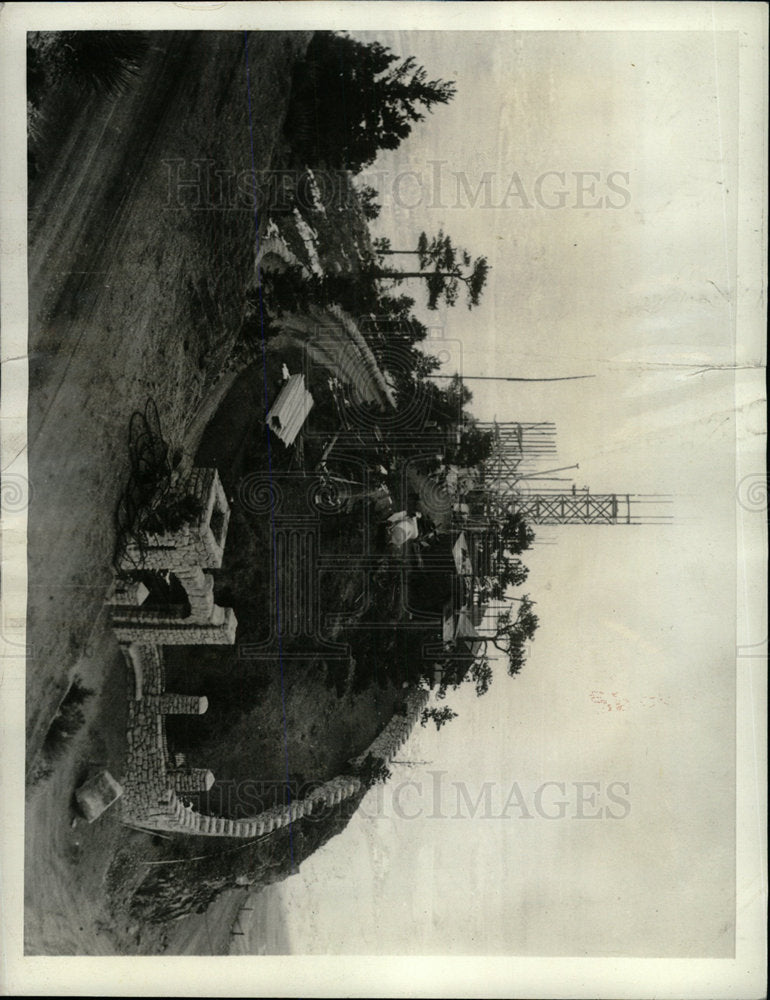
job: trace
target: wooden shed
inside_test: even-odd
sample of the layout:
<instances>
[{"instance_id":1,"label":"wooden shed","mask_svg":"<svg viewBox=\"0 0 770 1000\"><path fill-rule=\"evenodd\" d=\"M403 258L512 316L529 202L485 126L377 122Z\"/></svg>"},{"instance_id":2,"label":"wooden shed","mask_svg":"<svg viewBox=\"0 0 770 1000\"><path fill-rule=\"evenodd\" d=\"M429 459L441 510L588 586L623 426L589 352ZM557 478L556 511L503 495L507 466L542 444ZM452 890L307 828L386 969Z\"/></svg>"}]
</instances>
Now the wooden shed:
<instances>
[{"instance_id":1,"label":"wooden shed","mask_svg":"<svg viewBox=\"0 0 770 1000\"><path fill-rule=\"evenodd\" d=\"M304 376L300 374L294 374L289 377L267 415L267 425L287 447L293 444L313 405L313 400L312 396L305 386Z\"/></svg>"}]
</instances>

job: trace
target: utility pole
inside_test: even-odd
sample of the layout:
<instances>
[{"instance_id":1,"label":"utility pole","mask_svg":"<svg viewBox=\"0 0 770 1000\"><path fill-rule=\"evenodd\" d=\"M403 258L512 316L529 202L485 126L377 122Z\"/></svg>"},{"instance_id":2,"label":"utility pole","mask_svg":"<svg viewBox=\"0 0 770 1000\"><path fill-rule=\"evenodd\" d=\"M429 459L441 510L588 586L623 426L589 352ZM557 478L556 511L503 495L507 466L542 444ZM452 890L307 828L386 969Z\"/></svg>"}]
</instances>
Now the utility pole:
<instances>
[{"instance_id":1,"label":"utility pole","mask_svg":"<svg viewBox=\"0 0 770 1000\"><path fill-rule=\"evenodd\" d=\"M596 377L595 374L554 377L533 378L498 376L464 375L456 375L434 374L430 375L433 378L453 379L459 377L461 381L470 380L488 380L512 382L548 382L584 379Z\"/></svg>"},{"instance_id":2,"label":"utility pole","mask_svg":"<svg viewBox=\"0 0 770 1000\"><path fill-rule=\"evenodd\" d=\"M552 473L571 470L574 469L579 469L579 463L570 466L551 469L531 475L521 475L517 477L519 481L525 480L527 481L546 478Z\"/></svg>"}]
</instances>

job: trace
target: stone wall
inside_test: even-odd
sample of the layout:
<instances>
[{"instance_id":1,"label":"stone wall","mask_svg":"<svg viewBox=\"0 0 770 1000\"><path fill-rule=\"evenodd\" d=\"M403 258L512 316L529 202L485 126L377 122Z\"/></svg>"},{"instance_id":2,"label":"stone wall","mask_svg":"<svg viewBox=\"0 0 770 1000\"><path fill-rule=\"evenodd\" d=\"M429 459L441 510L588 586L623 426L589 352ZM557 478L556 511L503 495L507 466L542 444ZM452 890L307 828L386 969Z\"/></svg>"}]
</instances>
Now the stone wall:
<instances>
[{"instance_id":1,"label":"stone wall","mask_svg":"<svg viewBox=\"0 0 770 1000\"><path fill-rule=\"evenodd\" d=\"M159 534L148 533L143 537L141 546L136 540L128 542L119 567L126 572L140 565L145 569L174 571L190 567L217 568L221 566L230 514L229 505L216 469L210 468L195 468L186 483L187 492L200 504L201 512L197 518L181 527L178 531Z\"/></svg>"},{"instance_id":2,"label":"stone wall","mask_svg":"<svg viewBox=\"0 0 770 1000\"><path fill-rule=\"evenodd\" d=\"M205 698L178 695L165 692L161 650L156 646L122 645L128 665L132 689L143 693L129 702L128 757L122 805L124 822L160 831L240 838L259 837L308 816L321 806L331 807L363 790L360 779L352 775L341 775L324 783L305 797L286 805L272 807L250 818L236 819L202 814L185 805L180 795L209 789L215 778L209 770L181 768L169 755L165 733L165 715L174 712L200 713L207 705ZM428 699L428 692L418 691L407 696L407 715L396 715L363 753L350 763L357 768L370 753L388 763L408 739Z\"/></svg>"},{"instance_id":3,"label":"stone wall","mask_svg":"<svg viewBox=\"0 0 770 1000\"><path fill-rule=\"evenodd\" d=\"M408 739L412 731L429 699L429 691L419 690L409 694L406 699L406 715L395 715L365 751L350 762L354 768L359 768L369 754L373 757L382 759L386 764L390 762Z\"/></svg>"},{"instance_id":4,"label":"stone wall","mask_svg":"<svg viewBox=\"0 0 770 1000\"><path fill-rule=\"evenodd\" d=\"M165 680L160 646L133 644L121 645L129 670L129 683L134 695L129 701L128 750L122 809L124 822L149 829L198 835L246 838L261 836L309 815L321 806L330 807L359 792L362 786L357 776L338 776L315 789L308 795L287 805L272 807L248 819L232 819L201 814L184 804L180 795L210 788L215 778L211 771L178 767L176 758L170 760L165 731L165 715L175 713L203 714L208 704L206 697L180 695L164 692Z\"/></svg>"},{"instance_id":5,"label":"stone wall","mask_svg":"<svg viewBox=\"0 0 770 1000\"><path fill-rule=\"evenodd\" d=\"M148 829L198 835L249 838L262 836L307 816L322 806L331 807L363 790L360 778L343 774L326 782L304 797L282 806L275 806L245 820L200 814L184 803L182 796L210 789L215 779L210 770L188 768L181 754L170 760L164 718L169 714L203 714L208 708L208 698L166 692L162 645L170 644L234 643L237 623L231 608L220 608L213 602L213 578L204 569L221 566L230 511L215 469L196 469L191 480L203 512L197 520L172 535L149 537L147 548L127 553L125 569L141 568L174 573L186 589L191 615L181 620L141 606L148 589L119 578L115 583L107 601L112 606L113 626L127 664L129 678L128 747L121 808L124 822ZM358 766L370 753L388 763L407 739L429 695L421 691L407 696L407 714L395 716L364 753L351 763Z\"/></svg>"},{"instance_id":6,"label":"stone wall","mask_svg":"<svg viewBox=\"0 0 770 1000\"><path fill-rule=\"evenodd\" d=\"M127 572L138 568L165 573L173 573L185 589L190 608L189 614L183 618L141 606L148 595L147 588L128 579L116 579L108 598L116 637L123 643L170 645L234 644L238 622L232 609L219 607L214 602L214 578L206 569L221 567L230 515L229 506L216 469L193 469L186 485L202 511L198 516L175 531L167 534L146 534L141 545L136 541L128 542L120 567Z\"/></svg>"},{"instance_id":7,"label":"stone wall","mask_svg":"<svg viewBox=\"0 0 770 1000\"><path fill-rule=\"evenodd\" d=\"M238 838L253 838L263 836L312 814L320 806L330 807L357 793L361 787L359 779L351 777L337 777L325 783L304 798L296 800L289 805L272 807L248 819L230 819L225 817L204 815L184 806L175 793L169 793L167 800L168 813L154 822L153 828L173 832L180 832L200 836L220 836Z\"/></svg>"},{"instance_id":8,"label":"stone wall","mask_svg":"<svg viewBox=\"0 0 770 1000\"><path fill-rule=\"evenodd\" d=\"M168 772L175 791L179 794L186 794L206 792L211 788L215 780L213 773L209 770L200 768L192 768L186 769L179 768Z\"/></svg>"},{"instance_id":9,"label":"stone wall","mask_svg":"<svg viewBox=\"0 0 770 1000\"><path fill-rule=\"evenodd\" d=\"M220 608L215 606L215 612L221 612L221 615L215 615L210 623L202 624L194 622L189 619L172 619L150 613L124 615L118 610L113 611L113 629L119 642L126 643L169 645L202 645L217 644L232 645L235 641L237 626L237 620L232 608Z\"/></svg>"}]
</instances>

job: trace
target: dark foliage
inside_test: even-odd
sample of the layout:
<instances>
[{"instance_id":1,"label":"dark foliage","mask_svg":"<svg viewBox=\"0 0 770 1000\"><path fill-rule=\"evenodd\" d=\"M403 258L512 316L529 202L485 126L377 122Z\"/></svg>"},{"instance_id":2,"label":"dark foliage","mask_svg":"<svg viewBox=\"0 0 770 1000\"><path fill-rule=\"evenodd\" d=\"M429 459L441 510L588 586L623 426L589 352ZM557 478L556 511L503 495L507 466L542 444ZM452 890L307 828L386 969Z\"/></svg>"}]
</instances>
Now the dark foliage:
<instances>
[{"instance_id":1,"label":"dark foliage","mask_svg":"<svg viewBox=\"0 0 770 1000\"><path fill-rule=\"evenodd\" d=\"M461 430L459 442L449 446L446 453L445 461L461 468L472 468L484 462L491 455L493 444L493 434L489 431L482 431L472 423L467 423Z\"/></svg>"},{"instance_id":2,"label":"dark foliage","mask_svg":"<svg viewBox=\"0 0 770 1000\"><path fill-rule=\"evenodd\" d=\"M369 752L358 770L358 776L364 785L369 788L377 784L381 784L386 782L391 778L392 774L385 762L381 757L376 757Z\"/></svg>"},{"instance_id":3,"label":"dark foliage","mask_svg":"<svg viewBox=\"0 0 770 1000\"><path fill-rule=\"evenodd\" d=\"M455 94L453 82L428 79L427 72L412 56L402 60L379 42L363 43L342 34L319 30L313 37L305 61L295 69L292 85L292 100L284 129L298 162L312 166L341 167L357 172L373 162L379 150L397 148L410 133L413 126L437 105L447 103Z\"/></svg>"},{"instance_id":4,"label":"dark foliage","mask_svg":"<svg viewBox=\"0 0 770 1000\"><path fill-rule=\"evenodd\" d=\"M80 677L75 676L48 730L39 755L32 768L30 783L33 784L50 776L53 770L53 765L64 753L73 737L85 724L85 715L81 706L95 693L84 685Z\"/></svg>"},{"instance_id":5,"label":"dark foliage","mask_svg":"<svg viewBox=\"0 0 770 1000\"><path fill-rule=\"evenodd\" d=\"M70 31L32 35L27 47L27 76L28 98L35 105L44 88L60 86L64 81L72 82L85 92L102 93L114 96L123 92L138 71L148 47L148 38L144 33L127 31Z\"/></svg>"},{"instance_id":6,"label":"dark foliage","mask_svg":"<svg viewBox=\"0 0 770 1000\"><path fill-rule=\"evenodd\" d=\"M429 721L433 721L438 731L448 722L457 717L457 713L447 706L442 708L432 707L433 708L423 710L421 716L421 725L426 726Z\"/></svg>"}]
</instances>

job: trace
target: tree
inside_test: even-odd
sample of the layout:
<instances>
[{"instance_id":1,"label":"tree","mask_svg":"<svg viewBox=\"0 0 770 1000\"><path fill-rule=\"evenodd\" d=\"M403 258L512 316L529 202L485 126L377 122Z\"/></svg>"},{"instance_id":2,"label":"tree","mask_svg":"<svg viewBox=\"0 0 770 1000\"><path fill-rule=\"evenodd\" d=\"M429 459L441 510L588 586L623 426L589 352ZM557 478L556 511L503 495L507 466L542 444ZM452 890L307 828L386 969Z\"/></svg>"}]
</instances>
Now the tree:
<instances>
[{"instance_id":1,"label":"tree","mask_svg":"<svg viewBox=\"0 0 770 1000\"><path fill-rule=\"evenodd\" d=\"M451 445L446 450L445 459L448 464L455 465L461 468L472 468L482 463L490 456L493 445L493 434L489 431L482 431L471 421L467 421L461 429L459 442Z\"/></svg>"},{"instance_id":2,"label":"tree","mask_svg":"<svg viewBox=\"0 0 770 1000\"><path fill-rule=\"evenodd\" d=\"M471 398L470 394L459 380L452 380L447 386L440 386L434 381L425 382L423 388L426 405L427 418L439 429L454 434L456 427L462 425L467 418L463 407ZM441 363L431 367L431 375Z\"/></svg>"},{"instance_id":3,"label":"tree","mask_svg":"<svg viewBox=\"0 0 770 1000\"><path fill-rule=\"evenodd\" d=\"M530 548L536 536L519 512L508 513L505 517L499 520L492 534L495 549L492 560L490 577L488 582L489 596L496 600L502 598L509 587L522 585L528 577L528 569L517 556L522 552Z\"/></svg>"},{"instance_id":4,"label":"tree","mask_svg":"<svg viewBox=\"0 0 770 1000\"><path fill-rule=\"evenodd\" d=\"M363 784L368 788L372 787L376 784L384 784L393 776L383 757L374 756L370 751L362 762L358 770L358 775Z\"/></svg>"},{"instance_id":5,"label":"tree","mask_svg":"<svg viewBox=\"0 0 770 1000\"><path fill-rule=\"evenodd\" d=\"M358 192L361 206L364 216L367 220L372 221L379 217L381 210L381 204L377 201L378 193L374 188L368 185L364 185Z\"/></svg>"},{"instance_id":6,"label":"tree","mask_svg":"<svg viewBox=\"0 0 770 1000\"><path fill-rule=\"evenodd\" d=\"M394 150L409 135L414 124L420 121L438 105L448 103L455 95L454 82L428 78L427 70L412 56L402 60L379 42L363 43L343 34L320 31L314 34L303 62L297 65L293 75L290 105L284 131L298 157L311 165L348 169L357 172L374 161L380 149Z\"/></svg>"},{"instance_id":7,"label":"tree","mask_svg":"<svg viewBox=\"0 0 770 1000\"><path fill-rule=\"evenodd\" d=\"M499 537L509 551L514 554L518 554L529 549L535 540L535 534L520 512L509 512L500 522L498 531Z\"/></svg>"},{"instance_id":8,"label":"tree","mask_svg":"<svg viewBox=\"0 0 770 1000\"><path fill-rule=\"evenodd\" d=\"M493 575L489 580L489 596L495 600L501 600L509 586L521 586L526 580L529 573L528 567L517 558L510 556L508 552L503 552L497 557Z\"/></svg>"},{"instance_id":9,"label":"tree","mask_svg":"<svg viewBox=\"0 0 770 1000\"><path fill-rule=\"evenodd\" d=\"M411 314L416 301L406 294L392 295L378 289L375 303L372 310L358 316L359 329L372 341L371 345L375 352L384 347L387 352L391 350L394 344L410 346L426 340L428 329Z\"/></svg>"},{"instance_id":10,"label":"tree","mask_svg":"<svg viewBox=\"0 0 770 1000\"><path fill-rule=\"evenodd\" d=\"M411 279L425 280L428 293L428 309L435 310L442 299L448 307L455 305L460 294L461 286L465 287L467 305L469 309L479 304L481 294L486 283L490 268L486 257L481 256L473 260L467 251L454 246L450 237L440 229L437 235L429 239L424 232L420 234L417 247L413 250L392 250L386 241L380 240L375 248L379 255L414 253L418 259L418 270L406 271L381 267L374 272L378 279L387 279L399 282Z\"/></svg>"},{"instance_id":11,"label":"tree","mask_svg":"<svg viewBox=\"0 0 770 1000\"><path fill-rule=\"evenodd\" d=\"M495 635L482 638L486 646L490 645L506 655L508 660L508 674L513 676L519 673L526 659L525 648L526 642L532 640L539 624L539 620L532 610L534 602L526 595L520 599L517 615L514 619L511 610L500 613L497 621Z\"/></svg>"},{"instance_id":12,"label":"tree","mask_svg":"<svg viewBox=\"0 0 770 1000\"><path fill-rule=\"evenodd\" d=\"M420 267L427 267L428 259L427 254L429 247L429 243L428 238L425 232L422 232L418 238L418 243L416 248L406 249L394 249L391 247L390 240L386 238L379 238L374 241L375 250L382 255L417 255L420 261Z\"/></svg>"},{"instance_id":13,"label":"tree","mask_svg":"<svg viewBox=\"0 0 770 1000\"><path fill-rule=\"evenodd\" d=\"M461 413L465 406L471 402L473 398L472 392L465 384L462 378L459 374L454 374L451 378L445 390L447 397L450 401L456 401L458 413Z\"/></svg>"},{"instance_id":14,"label":"tree","mask_svg":"<svg viewBox=\"0 0 770 1000\"><path fill-rule=\"evenodd\" d=\"M423 709L421 716L421 726L426 726L429 721L433 721L438 731L442 726L457 717L457 713L447 706L440 709L435 707L428 709Z\"/></svg>"},{"instance_id":15,"label":"tree","mask_svg":"<svg viewBox=\"0 0 770 1000\"><path fill-rule=\"evenodd\" d=\"M480 697L488 691L493 677L492 669L486 656L484 655L475 660L470 669L469 676L475 687L476 695Z\"/></svg>"}]
</instances>

